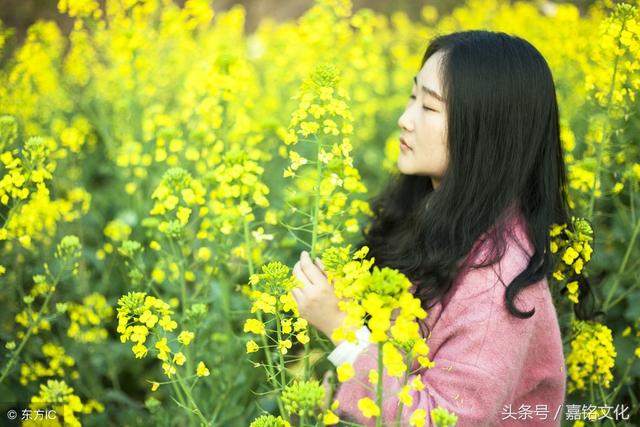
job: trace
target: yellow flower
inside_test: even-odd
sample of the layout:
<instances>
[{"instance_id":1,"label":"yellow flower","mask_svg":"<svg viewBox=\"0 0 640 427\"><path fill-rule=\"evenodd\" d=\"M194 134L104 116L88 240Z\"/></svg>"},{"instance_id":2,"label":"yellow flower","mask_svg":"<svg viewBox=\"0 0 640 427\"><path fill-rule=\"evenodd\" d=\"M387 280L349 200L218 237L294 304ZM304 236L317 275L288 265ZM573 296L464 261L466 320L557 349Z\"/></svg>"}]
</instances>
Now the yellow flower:
<instances>
[{"instance_id":1,"label":"yellow flower","mask_svg":"<svg viewBox=\"0 0 640 427\"><path fill-rule=\"evenodd\" d=\"M613 193L620 193L624 187L624 184L620 182L617 182L612 189Z\"/></svg>"},{"instance_id":2,"label":"yellow flower","mask_svg":"<svg viewBox=\"0 0 640 427\"><path fill-rule=\"evenodd\" d=\"M155 347L159 350L158 359L165 361L168 359L168 356L170 352L170 349L167 344L167 340L166 337L156 342Z\"/></svg>"},{"instance_id":3,"label":"yellow flower","mask_svg":"<svg viewBox=\"0 0 640 427\"><path fill-rule=\"evenodd\" d=\"M288 350L289 349L290 349L292 345L291 341L287 339L288 340L283 340L278 342L278 348L282 354L286 354Z\"/></svg>"},{"instance_id":4,"label":"yellow flower","mask_svg":"<svg viewBox=\"0 0 640 427\"><path fill-rule=\"evenodd\" d=\"M292 330L291 319L283 319L281 322L282 333L288 334L292 332Z\"/></svg>"},{"instance_id":5,"label":"yellow flower","mask_svg":"<svg viewBox=\"0 0 640 427\"><path fill-rule=\"evenodd\" d=\"M166 331L170 332L177 328L177 322L173 320L168 316L165 315L159 323L162 328Z\"/></svg>"},{"instance_id":6,"label":"yellow flower","mask_svg":"<svg viewBox=\"0 0 640 427\"><path fill-rule=\"evenodd\" d=\"M197 364L196 375L199 377L208 376L210 375L210 371L209 370L204 363L205 362L200 361L198 365Z\"/></svg>"},{"instance_id":7,"label":"yellow flower","mask_svg":"<svg viewBox=\"0 0 640 427\"><path fill-rule=\"evenodd\" d=\"M180 207L179 208L176 215L177 218L180 222L180 224L185 225L188 223L190 214L191 214L191 208Z\"/></svg>"},{"instance_id":8,"label":"yellow flower","mask_svg":"<svg viewBox=\"0 0 640 427\"><path fill-rule=\"evenodd\" d=\"M179 202L179 198L174 195L169 195L164 201L163 205L167 210L171 210L175 208Z\"/></svg>"},{"instance_id":9,"label":"yellow flower","mask_svg":"<svg viewBox=\"0 0 640 427\"><path fill-rule=\"evenodd\" d=\"M136 358L143 358L147 355L148 351L147 347L141 343L138 343L132 347L132 349L134 353Z\"/></svg>"},{"instance_id":10,"label":"yellow flower","mask_svg":"<svg viewBox=\"0 0 640 427\"><path fill-rule=\"evenodd\" d=\"M567 284L568 295L568 299L572 302L576 304L578 304L578 282L576 281L572 281Z\"/></svg>"},{"instance_id":11,"label":"yellow flower","mask_svg":"<svg viewBox=\"0 0 640 427\"><path fill-rule=\"evenodd\" d=\"M141 323L145 323L148 328L151 328L157 323L158 319L157 315L153 314L150 310L145 310L142 315L141 315L139 320Z\"/></svg>"},{"instance_id":12,"label":"yellow flower","mask_svg":"<svg viewBox=\"0 0 640 427\"><path fill-rule=\"evenodd\" d=\"M194 333L184 330L179 334L178 339L179 342L184 345L189 345L191 341L192 341L194 337Z\"/></svg>"},{"instance_id":13,"label":"yellow flower","mask_svg":"<svg viewBox=\"0 0 640 427\"><path fill-rule=\"evenodd\" d=\"M316 132L319 128L319 124L315 122L305 122L307 121L300 123L300 133L304 136L308 136L308 135Z\"/></svg>"},{"instance_id":14,"label":"yellow flower","mask_svg":"<svg viewBox=\"0 0 640 427\"><path fill-rule=\"evenodd\" d=\"M377 384L379 379L379 375L378 371L374 369L370 369L368 376L368 381L372 384Z\"/></svg>"},{"instance_id":15,"label":"yellow flower","mask_svg":"<svg viewBox=\"0 0 640 427\"><path fill-rule=\"evenodd\" d=\"M584 263L582 259L580 258L579 258L573 263L574 271L577 273L575 274L580 274L584 266Z\"/></svg>"},{"instance_id":16,"label":"yellow flower","mask_svg":"<svg viewBox=\"0 0 640 427\"><path fill-rule=\"evenodd\" d=\"M425 426L427 413L424 409L416 409L412 414L409 421L411 426L421 427Z\"/></svg>"},{"instance_id":17,"label":"yellow flower","mask_svg":"<svg viewBox=\"0 0 640 427\"><path fill-rule=\"evenodd\" d=\"M245 321L244 328L244 332L250 332L254 333L258 335L264 335L266 331L265 332L265 327L264 323L256 319L248 319Z\"/></svg>"},{"instance_id":18,"label":"yellow flower","mask_svg":"<svg viewBox=\"0 0 640 427\"><path fill-rule=\"evenodd\" d=\"M176 373L176 369L175 366L171 365L168 363L164 362L162 365L163 370L166 376L170 378L172 375Z\"/></svg>"},{"instance_id":19,"label":"yellow flower","mask_svg":"<svg viewBox=\"0 0 640 427\"><path fill-rule=\"evenodd\" d=\"M258 351L259 350L259 346L258 345L255 341L251 340L246 343L246 353L253 353Z\"/></svg>"},{"instance_id":20,"label":"yellow flower","mask_svg":"<svg viewBox=\"0 0 640 427\"><path fill-rule=\"evenodd\" d=\"M336 424L340 421L339 417L334 414L331 410L327 410L323 417L323 424L326 425L332 425Z\"/></svg>"},{"instance_id":21,"label":"yellow flower","mask_svg":"<svg viewBox=\"0 0 640 427\"><path fill-rule=\"evenodd\" d=\"M279 301L283 304L282 309L283 313L284 312L292 311L294 314L297 313L297 304L291 293L287 293L289 294L282 295L280 296Z\"/></svg>"},{"instance_id":22,"label":"yellow flower","mask_svg":"<svg viewBox=\"0 0 640 427\"><path fill-rule=\"evenodd\" d=\"M177 364L178 366L182 366L186 360L186 359L185 355L181 352L179 352L174 355L173 362Z\"/></svg>"},{"instance_id":23,"label":"yellow flower","mask_svg":"<svg viewBox=\"0 0 640 427\"><path fill-rule=\"evenodd\" d=\"M153 280L157 283L162 283L164 280L166 276L163 270L157 267L152 270L152 271L151 275Z\"/></svg>"},{"instance_id":24,"label":"yellow flower","mask_svg":"<svg viewBox=\"0 0 640 427\"><path fill-rule=\"evenodd\" d=\"M373 400L367 397L358 400L357 404L359 409L366 418L369 418L373 416L380 416L380 409Z\"/></svg>"},{"instance_id":25,"label":"yellow flower","mask_svg":"<svg viewBox=\"0 0 640 427\"><path fill-rule=\"evenodd\" d=\"M339 381L341 382L345 382L352 378L355 374L354 368L353 368L352 364L348 363L344 363L337 367L337 376Z\"/></svg>"},{"instance_id":26,"label":"yellow flower","mask_svg":"<svg viewBox=\"0 0 640 427\"><path fill-rule=\"evenodd\" d=\"M294 330L297 332L301 330L306 329L308 325L308 322L303 318L299 318L294 322L293 327L294 325Z\"/></svg>"},{"instance_id":27,"label":"yellow flower","mask_svg":"<svg viewBox=\"0 0 640 427\"><path fill-rule=\"evenodd\" d=\"M565 252L562 258L562 259L567 265L571 265L576 258L578 258L579 254L573 247L568 247Z\"/></svg>"},{"instance_id":28,"label":"yellow flower","mask_svg":"<svg viewBox=\"0 0 640 427\"><path fill-rule=\"evenodd\" d=\"M419 391L424 390L425 386L423 382L422 381L420 376L416 376L411 382L411 387L415 390Z\"/></svg>"},{"instance_id":29,"label":"yellow flower","mask_svg":"<svg viewBox=\"0 0 640 427\"><path fill-rule=\"evenodd\" d=\"M297 340L303 345L309 342L310 340L309 336L304 331L299 333L296 336Z\"/></svg>"},{"instance_id":30,"label":"yellow flower","mask_svg":"<svg viewBox=\"0 0 640 427\"><path fill-rule=\"evenodd\" d=\"M211 256L211 252L209 248L207 247L202 247L198 249L196 257L199 261L203 261L205 262L209 260Z\"/></svg>"},{"instance_id":31,"label":"yellow flower","mask_svg":"<svg viewBox=\"0 0 640 427\"><path fill-rule=\"evenodd\" d=\"M394 345L387 341L383 346L383 363L387 370L390 376L399 376L403 375L407 368L403 360L403 356Z\"/></svg>"},{"instance_id":32,"label":"yellow flower","mask_svg":"<svg viewBox=\"0 0 640 427\"><path fill-rule=\"evenodd\" d=\"M558 270L557 270L553 272L553 276L557 281L561 281L564 280L564 275L562 271Z\"/></svg>"},{"instance_id":33,"label":"yellow flower","mask_svg":"<svg viewBox=\"0 0 640 427\"><path fill-rule=\"evenodd\" d=\"M398 395L398 399L399 397L400 402L406 406L411 406L413 402L413 399L409 392L410 392L410 388L411 389L409 385L404 385Z\"/></svg>"},{"instance_id":34,"label":"yellow flower","mask_svg":"<svg viewBox=\"0 0 640 427\"><path fill-rule=\"evenodd\" d=\"M152 384L151 391L155 391L158 390L158 389L160 385L158 382L152 382Z\"/></svg>"}]
</instances>

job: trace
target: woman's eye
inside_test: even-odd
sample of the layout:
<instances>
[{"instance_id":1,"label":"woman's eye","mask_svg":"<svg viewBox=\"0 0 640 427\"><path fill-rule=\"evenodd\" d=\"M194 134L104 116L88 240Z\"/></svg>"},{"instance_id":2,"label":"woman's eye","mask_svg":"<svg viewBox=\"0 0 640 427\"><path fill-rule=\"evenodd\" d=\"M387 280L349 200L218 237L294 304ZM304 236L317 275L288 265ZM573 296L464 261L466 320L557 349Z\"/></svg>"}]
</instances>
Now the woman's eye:
<instances>
[{"instance_id":1,"label":"woman's eye","mask_svg":"<svg viewBox=\"0 0 640 427\"><path fill-rule=\"evenodd\" d=\"M414 95L410 95L411 100L412 99L416 99L416 96Z\"/></svg>"},{"instance_id":2,"label":"woman's eye","mask_svg":"<svg viewBox=\"0 0 640 427\"><path fill-rule=\"evenodd\" d=\"M426 106L421 107L425 110L432 111L437 111L433 109Z\"/></svg>"}]
</instances>

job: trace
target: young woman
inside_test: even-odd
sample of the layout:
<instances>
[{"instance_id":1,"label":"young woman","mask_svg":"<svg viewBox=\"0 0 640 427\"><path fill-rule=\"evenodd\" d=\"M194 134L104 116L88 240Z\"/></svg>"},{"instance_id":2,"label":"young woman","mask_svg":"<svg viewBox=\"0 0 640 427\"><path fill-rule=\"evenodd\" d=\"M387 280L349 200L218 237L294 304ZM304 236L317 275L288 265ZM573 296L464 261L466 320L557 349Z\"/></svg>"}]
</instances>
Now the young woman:
<instances>
[{"instance_id":1,"label":"young woman","mask_svg":"<svg viewBox=\"0 0 640 427\"><path fill-rule=\"evenodd\" d=\"M566 385L566 375L560 330L547 279L553 268L553 256L548 249L551 223L570 223L555 87L549 67L540 52L524 39L490 31L465 31L437 37L428 46L413 85L411 97L397 123L401 129L398 173L372 204L375 215L360 245L367 245L376 265L400 269L414 284L414 292L428 312L424 332L435 367L418 371L426 389L413 392L413 407L403 409L403 425L408 425L409 415L416 409L445 408L458 416L458 426L561 425ZM294 291L301 315L328 336L345 318L319 261L313 261L305 251L292 271L305 286ZM345 419L374 426L373 418L364 418L356 403L363 397L376 398L366 386L369 369L377 369L377 344L367 343L368 330L364 326L357 334L359 343L339 342L329 358L335 365L352 362L357 376L339 386L336 397L340 404L339 414ZM395 422L400 407L397 394L401 387L396 378L384 376L383 421Z\"/></svg>"}]
</instances>

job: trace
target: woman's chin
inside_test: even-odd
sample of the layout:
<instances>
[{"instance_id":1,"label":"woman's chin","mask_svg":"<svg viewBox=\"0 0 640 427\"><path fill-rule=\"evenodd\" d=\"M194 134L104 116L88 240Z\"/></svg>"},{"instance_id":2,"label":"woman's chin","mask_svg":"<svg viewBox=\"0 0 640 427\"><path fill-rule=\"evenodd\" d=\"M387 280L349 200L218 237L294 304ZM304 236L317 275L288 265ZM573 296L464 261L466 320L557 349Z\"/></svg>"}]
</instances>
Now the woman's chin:
<instances>
[{"instance_id":1,"label":"woman's chin","mask_svg":"<svg viewBox=\"0 0 640 427\"><path fill-rule=\"evenodd\" d=\"M402 153L398 159L397 164L397 165L399 172L403 174L408 175L412 174L412 168L407 164L406 159L402 159Z\"/></svg>"}]
</instances>

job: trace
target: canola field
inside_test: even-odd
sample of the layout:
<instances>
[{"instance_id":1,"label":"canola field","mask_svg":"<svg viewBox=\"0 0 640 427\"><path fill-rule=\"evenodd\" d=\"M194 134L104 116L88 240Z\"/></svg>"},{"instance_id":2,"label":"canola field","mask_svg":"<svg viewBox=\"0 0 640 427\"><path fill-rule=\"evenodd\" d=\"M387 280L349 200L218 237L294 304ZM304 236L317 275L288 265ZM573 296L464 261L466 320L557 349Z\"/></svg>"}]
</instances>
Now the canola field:
<instances>
[{"instance_id":1,"label":"canola field","mask_svg":"<svg viewBox=\"0 0 640 427\"><path fill-rule=\"evenodd\" d=\"M444 17L425 5L418 17L399 12L386 16L369 9L354 10L349 0L319 0L298 19L284 22L264 18L253 33L244 32L245 10L239 6L220 13L206 0L58 0L58 11L73 23L63 31L56 22L40 20L29 27L25 41L17 43L14 30L0 22L0 304L0 403L2 422L14 410L13 425L118 426L300 426L353 425L339 419L330 389L354 375L352 366L340 366L324 387L325 373L334 371L326 356L334 346L300 316L290 290L297 284L290 271L302 249L321 259L353 312L367 315L385 358L379 367L402 379L407 373L405 352L430 369L428 342L418 336L415 321L427 315L409 292L409 281L394 269L370 270L365 250L352 252L371 213L369 200L396 169L399 129L396 121L406 103L427 42L436 35L466 29L490 29L524 37L542 52L551 67L556 84L575 233L558 223L548 231L557 266L549 280L563 333L568 386L562 426L637 425L640 366L640 102L640 3L599 1L581 13L573 4L470 0ZM438 408L404 413L411 426L424 426L429 418L439 426L455 426L455 413ZM586 294L576 276L590 279L592 305L603 313L588 321L575 314ZM407 409L412 404L411 391L425 388L419 380L406 383L398 398ZM381 402L363 398L358 406L365 415L379 420ZM398 307L404 323L390 329L389 316ZM378 385L378 373L372 370L369 380Z\"/></svg>"}]
</instances>

